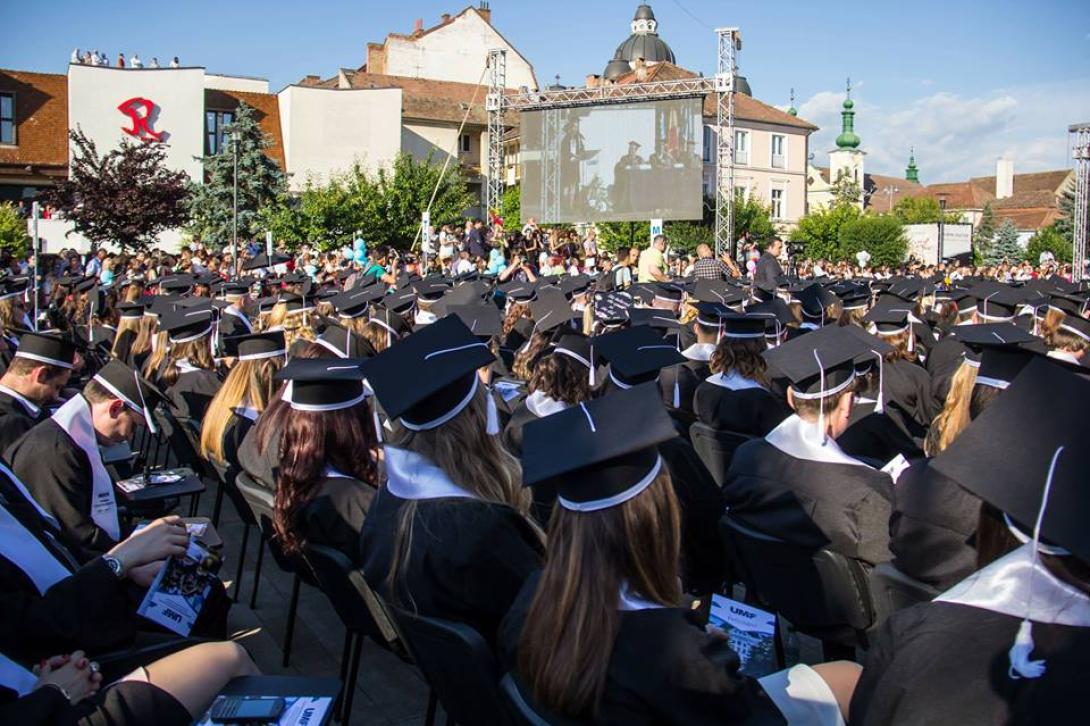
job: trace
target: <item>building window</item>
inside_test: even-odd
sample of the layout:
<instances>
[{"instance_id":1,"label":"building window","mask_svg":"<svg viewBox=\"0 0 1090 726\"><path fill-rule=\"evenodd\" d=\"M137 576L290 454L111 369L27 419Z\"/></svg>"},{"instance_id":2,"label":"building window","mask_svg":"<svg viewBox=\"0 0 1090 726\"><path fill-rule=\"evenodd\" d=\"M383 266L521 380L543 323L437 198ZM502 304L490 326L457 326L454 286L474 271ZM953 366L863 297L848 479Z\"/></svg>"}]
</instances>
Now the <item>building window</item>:
<instances>
[{"instance_id":1,"label":"building window","mask_svg":"<svg viewBox=\"0 0 1090 726\"><path fill-rule=\"evenodd\" d=\"M715 157L714 147L715 143L714 135L711 126L703 126L703 161L706 163L711 163Z\"/></svg>"},{"instance_id":2,"label":"building window","mask_svg":"<svg viewBox=\"0 0 1090 726\"><path fill-rule=\"evenodd\" d=\"M771 134L771 159L770 164L771 168L782 169L786 167L786 136L779 134Z\"/></svg>"},{"instance_id":3,"label":"building window","mask_svg":"<svg viewBox=\"0 0 1090 726\"><path fill-rule=\"evenodd\" d=\"M785 190L773 188L770 193L771 201L771 218L775 220L781 220L785 218L784 212L785 210Z\"/></svg>"},{"instance_id":4,"label":"building window","mask_svg":"<svg viewBox=\"0 0 1090 726\"><path fill-rule=\"evenodd\" d=\"M213 111L206 111L206 146L205 151L206 155L214 155L226 150L227 136L227 127L234 122L234 111Z\"/></svg>"},{"instance_id":5,"label":"building window","mask_svg":"<svg viewBox=\"0 0 1090 726\"><path fill-rule=\"evenodd\" d=\"M735 135L735 164L749 165L749 132L746 131L736 130Z\"/></svg>"},{"instance_id":6,"label":"building window","mask_svg":"<svg viewBox=\"0 0 1090 726\"><path fill-rule=\"evenodd\" d=\"M13 93L0 93L0 144L15 144L15 98Z\"/></svg>"},{"instance_id":7,"label":"building window","mask_svg":"<svg viewBox=\"0 0 1090 726\"><path fill-rule=\"evenodd\" d=\"M469 153L471 149L471 138L469 134L462 134L459 139L459 153Z\"/></svg>"}]
</instances>

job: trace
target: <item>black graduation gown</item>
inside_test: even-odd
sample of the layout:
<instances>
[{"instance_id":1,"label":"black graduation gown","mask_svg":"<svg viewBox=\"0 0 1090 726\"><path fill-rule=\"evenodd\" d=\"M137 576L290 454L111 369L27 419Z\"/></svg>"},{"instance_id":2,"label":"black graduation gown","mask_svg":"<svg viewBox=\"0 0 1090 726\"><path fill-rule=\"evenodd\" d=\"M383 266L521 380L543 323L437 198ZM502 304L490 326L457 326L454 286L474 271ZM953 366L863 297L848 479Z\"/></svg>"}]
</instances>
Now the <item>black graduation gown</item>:
<instances>
[{"instance_id":1,"label":"black graduation gown","mask_svg":"<svg viewBox=\"0 0 1090 726\"><path fill-rule=\"evenodd\" d=\"M315 495L297 514L295 520L303 537L308 542L333 548L343 553L358 567L364 562L361 533L366 515L377 492L375 488L354 478L338 477L324 477L317 486Z\"/></svg>"},{"instance_id":2,"label":"black graduation gown","mask_svg":"<svg viewBox=\"0 0 1090 726\"><path fill-rule=\"evenodd\" d=\"M28 726L134 726L153 722L157 726L184 726L192 722L192 718L184 706L164 690L150 683L128 681L113 684L73 706L57 689L49 687L37 688L20 699L13 690L0 686L0 723Z\"/></svg>"},{"instance_id":3,"label":"black graduation gown","mask_svg":"<svg viewBox=\"0 0 1090 726\"><path fill-rule=\"evenodd\" d=\"M948 335L933 346L926 362L926 367L932 378L932 398L940 405L944 404L949 390L952 378L960 366L967 350L966 345L952 336Z\"/></svg>"},{"instance_id":4,"label":"black graduation gown","mask_svg":"<svg viewBox=\"0 0 1090 726\"><path fill-rule=\"evenodd\" d=\"M108 532L97 525L92 518L93 476L91 463L86 454L51 417L34 427L7 451L6 456L14 473L22 480L38 503L56 519L67 535L84 547L97 552L106 552L117 543ZM128 534L122 526L121 538Z\"/></svg>"},{"instance_id":5,"label":"black graduation gown","mask_svg":"<svg viewBox=\"0 0 1090 726\"><path fill-rule=\"evenodd\" d=\"M198 428L212 400L222 385L222 380L215 371L199 369L180 372L175 383L168 388L166 392L176 416L181 420L190 422Z\"/></svg>"},{"instance_id":6,"label":"black graduation gown","mask_svg":"<svg viewBox=\"0 0 1090 726\"><path fill-rule=\"evenodd\" d=\"M839 463L817 462L790 456L763 439L746 442L735 451L723 488L726 505L733 516L759 531L805 547L826 548L870 565L889 560L889 520L892 503L891 481L888 475L870 467Z\"/></svg>"},{"instance_id":7,"label":"black graduation gown","mask_svg":"<svg viewBox=\"0 0 1090 726\"><path fill-rule=\"evenodd\" d=\"M117 359L133 368L137 368L131 351L132 345L137 336L136 332L129 330L124 330L116 337L113 348L114 355Z\"/></svg>"},{"instance_id":8,"label":"black graduation gown","mask_svg":"<svg viewBox=\"0 0 1090 726\"><path fill-rule=\"evenodd\" d=\"M697 387L694 397L694 412L699 421L717 430L728 431L754 437L762 437L777 426L791 413L787 406L766 390L760 388L733 390L704 381Z\"/></svg>"},{"instance_id":9,"label":"black graduation gown","mask_svg":"<svg viewBox=\"0 0 1090 726\"><path fill-rule=\"evenodd\" d=\"M539 418L527 406L524 398L513 411L502 433L501 441L508 452L517 457L522 457L523 428L526 424Z\"/></svg>"},{"instance_id":10,"label":"black graduation gown","mask_svg":"<svg viewBox=\"0 0 1090 726\"><path fill-rule=\"evenodd\" d=\"M938 602L922 604L896 613L885 622L867 652L863 671L850 706L851 726L902 726L932 724L1069 724L1086 722L1086 677L1090 670L1090 628L1034 623L1032 633L1035 646L1031 658L1047 660L1047 670L1041 678L1015 680L1008 677L1008 654L1020 625L1020 618L954 603Z\"/></svg>"},{"instance_id":11,"label":"black graduation gown","mask_svg":"<svg viewBox=\"0 0 1090 726\"><path fill-rule=\"evenodd\" d=\"M884 363L882 384L888 416L910 437L922 443L932 420L940 411L942 407L936 405L932 389L931 377L923 367L909 361L900 359Z\"/></svg>"},{"instance_id":12,"label":"black graduation gown","mask_svg":"<svg viewBox=\"0 0 1090 726\"><path fill-rule=\"evenodd\" d=\"M17 399L0 391L0 452L4 452L19 438L37 424L48 418L48 414L43 408L39 408L37 414L33 414Z\"/></svg>"},{"instance_id":13,"label":"black graduation gown","mask_svg":"<svg viewBox=\"0 0 1090 726\"><path fill-rule=\"evenodd\" d=\"M241 468L239 453L242 443L249 431L257 426L255 421L234 412L224 429L221 446L225 463L230 467L236 470Z\"/></svg>"},{"instance_id":14,"label":"black graduation gown","mask_svg":"<svg viewBox=\"0 0 1090 726\"><path fill-rule=\"evenodd\" d=\"M931 467L927 459L914 463L902 473L894 489L894 507L890 522L891 541L890 547L894 555L894 565L907 575L944 591L976 570L976 534L981 503L979 498L964 489L953 480Z\"/></svg>"},{"instance_id":15,"label":"black graduation gown","mask_svg":"<svg viewBox=\"0 0 1090 726\"><path fill-rule=\"evenodd\" d=\"M922 457L923 451L916 441L909 437L895 421L885 412L879 413L875 412L876 400L860 397L853 406L847 429L837 439L837 443L843 451L851 456L868 462L879 467L883 466L899 454L910 460ZM861 396L870 396L874 393L866 392Z\"/></svg>"},{"instance_id":16,"label":"black graduation gown","mask_svg":"<svg viewBox=\"0 0 1090 726\"><path fill-rule=\"evenodd\" d=\"M725 640L706 633L692 612L681 607L621 611L620 624L611 653L601 705L596 718L578 723L641 725L682 724L782 724L786 721L755 680L741 674L739 658ZM541 574L536 572L524 586L502 626L499 646L501 663L506 671L517 673L518 648L521 635ZM519 685L524 697L530 699L529 688ZM553 716L548 723L567 723ZM518 677L521 684L527 679Z\"/></svg>"},{"instance_id":17,"label":"black graduation gown","mask_svg":"<svg viewBox=\"0 0 1090 726\"><path fill-rule=\"evenodd\" d=\"M724 554L718 531L718 524L724 509L721 491L713 478L689 441L679 436L659 444L658 448L670 475L672 484L681 509L682 537L681 577L687 592L710 593L721 585L725 571Z\"/></svg>"},{"instance_id":18,"label":"black graduation gown","mask_svg":"<svg viewBox=\"0 0 1090 726\"><path fill-rule=\"evenodd\" d=\"M282 427L278 427L269 433L268 444L264 451L259 451L258 426L253 424L243 435L241 443L238 448L238 462L241 469L258 485L270 491L275 492L279 469L280 459L280 443L282 436Z\"/></svg>"},{"instance_id":19,"label":"black graduation gown","mask_svg":"<svg viewBox=\"0 0 1090 726\"><path fill-rule=\"evenodd\" d=\"M686 362L664 368L660 373L660 383L665 403L673 416L684 424L690 424L696 420L694 409L694 396L698 387L711 373L709 365L706 361L688 360ZM675 384L678 392L678 406L674 407L674 398ZM687 425L684 435L688 436Z\"/></svg>"},{"instance_id":20,"label":"black graduation gown","mask_svg":"<svg viewBox=\"0 0 1090 726\"><path fill-rule=\"evenodd\" d=\"M429 616L462 622L472 626L491 643L495 643L497 629L528 575L541 566L545 549L526 520L511 507L472 499L448 497L410 501L394 495L383 486L372 502L362 527L363 572L368 584L391 604ZM404 559L393 590L388 580L394 558L401 512L411 501L415 502L408 559Z\"/></svg>"}]
</instances>

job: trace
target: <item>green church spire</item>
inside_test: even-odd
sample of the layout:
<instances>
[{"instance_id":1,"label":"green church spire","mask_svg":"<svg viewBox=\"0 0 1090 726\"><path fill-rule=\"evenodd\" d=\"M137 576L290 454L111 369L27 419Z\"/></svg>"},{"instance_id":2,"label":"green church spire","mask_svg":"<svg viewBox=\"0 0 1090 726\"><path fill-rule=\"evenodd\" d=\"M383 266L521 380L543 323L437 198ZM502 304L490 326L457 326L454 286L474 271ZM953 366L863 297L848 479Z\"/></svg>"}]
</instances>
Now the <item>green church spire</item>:
<instances>
[{"instance_id":1,"label":"green church spire","mask_svg":"<svg viewBox=\"0 0 1090 726\"><path fill-rule=\"evenodd\" d=\"M919 183L918 174L918 170L914 156L914 147L910 147L910 157L906 173L905 179L912 182Z\"/></svg>"},{"instance_id":2,"label":"green church spire","mask_svg":"<svg viewBox=\"0 0 1090 726\"><path fill-rule=\"evenodd\" d=\"M790 102L789 107L787 111L788 115L797 116L798 112L795 106L795 93L793 87L790 90Z\"/></svg>"},{"instance_id":3,"label":"green church spire","mask_svg":"<svg viewBox=\"0 0 1090 726\"><path fill-rule=\"evenodd\" d=\"M861 141L860 137L854 132L854 103L850 97L850 77L847 82L847 94L842 106L842 133L836 138L836 144L839 149L855 149L860 145Z\"/></svg>"}]
</instances>

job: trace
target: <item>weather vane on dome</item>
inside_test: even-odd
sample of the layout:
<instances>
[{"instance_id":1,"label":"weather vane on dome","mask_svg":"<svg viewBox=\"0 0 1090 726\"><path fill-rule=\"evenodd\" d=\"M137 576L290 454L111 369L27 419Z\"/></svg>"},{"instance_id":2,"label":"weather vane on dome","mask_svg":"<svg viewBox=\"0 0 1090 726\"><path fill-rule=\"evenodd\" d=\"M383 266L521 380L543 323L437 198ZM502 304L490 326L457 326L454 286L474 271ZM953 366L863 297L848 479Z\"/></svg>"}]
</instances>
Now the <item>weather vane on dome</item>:
<instances>
[{"instance_id":1,"label":"weather vane on dome","mask_svg":"<svg viewBox=\"0 0 1090 726\"><path fill-rule=\"evenodd\" d=\"M846 90L848 99L850 99L851 89L851 81L849 76L847 79Z\"/></svg>"}]
</instances>

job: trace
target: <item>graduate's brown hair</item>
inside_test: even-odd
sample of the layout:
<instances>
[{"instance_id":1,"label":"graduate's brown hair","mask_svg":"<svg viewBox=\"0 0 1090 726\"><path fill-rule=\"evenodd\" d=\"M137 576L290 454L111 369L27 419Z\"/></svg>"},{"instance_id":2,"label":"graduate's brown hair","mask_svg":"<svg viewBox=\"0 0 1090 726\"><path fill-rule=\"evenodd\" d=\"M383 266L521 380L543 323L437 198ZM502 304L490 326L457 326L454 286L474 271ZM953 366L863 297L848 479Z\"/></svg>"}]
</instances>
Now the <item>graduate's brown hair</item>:
<instances>
[{"instance_id":1,"label":"graduate's brown hair","mask_svg":"<svg viewBox=\"0 0 1090 726\"><path fill-rule=\"evenodd\" d=\"M530 390L540 391L555 400L574 405L580 402L589 400L592 396L587 368L568 356L554 352L542 357L535 366L529 382Z\"/></svg>"},{"instance_id":2,"label":"graduate's brown hair","mask_svg":"<svg viewBox=\"0 0 1090 726\"><path fill-rule=\"evenodd\" d=\"M736 372L741 376L757 382L767 388L769 384L767 373L767 364L762 354L766 347L764 338L754 339L742 339L723 337L718 343L709 361L710 369L713 373L725 373Z\"/></svg>"},{"instance_id":3,"label":"graduate's brown hair","mask_svg":"<svg viewBox=\"0 0 1090 726\"><path fill-rule=\"evenodd\" d=\"M574 718L592 718L601 701L614 644L620 625L619 595L623 584L637 596L667 607L679 607L682 593L678 574L681 536L679 507L669 475L664 470L644 492L617 506L593 512L575 512L556 505L551 518L545 567L523 627L518 652L518 672L530 688L535 703L552 712Z\"/></svg>"}]
</instances>

